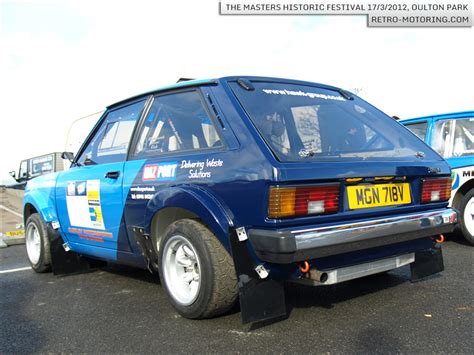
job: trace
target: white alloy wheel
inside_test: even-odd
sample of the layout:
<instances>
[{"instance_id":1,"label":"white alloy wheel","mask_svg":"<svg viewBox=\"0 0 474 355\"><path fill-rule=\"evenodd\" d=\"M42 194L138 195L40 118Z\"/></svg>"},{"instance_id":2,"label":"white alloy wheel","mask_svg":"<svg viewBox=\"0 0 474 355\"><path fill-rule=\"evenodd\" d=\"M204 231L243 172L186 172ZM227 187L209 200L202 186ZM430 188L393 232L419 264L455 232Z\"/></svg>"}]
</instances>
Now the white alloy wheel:
<instances>
[{"instance_id":1,"label":"white alloy wheel","mask_svg":"<svg viewBox=\"0 0 474 355\"><path fill-rule=\"evenodd\" d=\"M162 269L166 284L171 295L176 302L184 306L189 306L197 299L201 286L201 266L199 257L194 247L188 239L180 235L173 235L166 243L163 249Z\"/></svg>"},{"instance_id":2,"label":"white alloy wheel","mask_svg":"<svg viewBox=\"0 0 474 355\"><path fill-rule=\"evenodd\" d=\"M40 257L41 253L41 238L39 230L35 223L29 223L27 227L25 240L28 257L31 263L35 265L39 262Z\"/></svg>"}]
</instances>

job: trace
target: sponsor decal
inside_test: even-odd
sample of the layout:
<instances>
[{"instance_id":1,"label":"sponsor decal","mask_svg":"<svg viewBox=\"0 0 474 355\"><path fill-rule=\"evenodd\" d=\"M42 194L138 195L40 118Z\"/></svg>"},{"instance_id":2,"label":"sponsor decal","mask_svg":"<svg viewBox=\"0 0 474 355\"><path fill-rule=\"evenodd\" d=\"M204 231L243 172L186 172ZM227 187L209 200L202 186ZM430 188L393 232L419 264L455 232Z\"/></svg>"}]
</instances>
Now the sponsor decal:
<instances>
[{"instance_id":1,"label":"sponsor decal","mask_svg":"<svg viewBox=\"0 0 474 355\"><path fill-rule=\"evenodd\" d=\"M154 186L132 186L130 189L130 198L134 200L147 200L151 199L154 195L156 190Z\"/></svg>"},{"instance_id":2,"label":"sponsor decal","mask_svg":"<svg viewBox=\"0 0 474 355\"><path fill-rule=\"evenodd\" d=\"M318 93L308 92L300 91L302 90L296 91L284 89L279 90L269 89L262 89L262 90L265 94L276 95L298 96L303 97L308 97L312 99L320 99L329 100L342 101L346 101L342 96L336 95L329 95Z\"/></svg>"},{"instance_id":3,"label":"sponsor decal","mask_svg":"<svg viewBox=\"0 0 474 355\"><path fill-rule=\"evenodd\" d=\"M85 181L71 181L67 183L66 192L66 201L69 219L72 226L100 229L104 230L105 228L102 212L100 197L100 180L87 180Z\"/></svg>"},{"instance_id":4,"label":"sponsor decal","mask_svg":"<svg viewBox=\"0 0 474 355\"><path fill-rule=\"evenodd\" d=\"M111 239L113 238L113 234L109 232L104 232L79 228L70 227L69 229L68 227L68 232L73 234L77 234L80 239L96 241L97 242L104 242L104 239L108 238Z\"/></svg>"},{"instance_id":5,"label":"sponsor decal","mask_svg":"<svg viewBox=\"0 0 474 355\"><path fill-rule=\"evenodd\" d=\"M208 169L210 169L224 166L223 160L211 158L213 159L206 159L206 161L198 161L182 160L180 165L180 169L188 169L188 179L212 178L212 171Z\"/></svg>"},{"instance_id":6,"label":"sponsor decal","mask_svg":"<svg viewBox=\"0 0 474 355\"><path fill-rule=\"evenodd\" d=\"M153 164L145 165L143 170L142 179L144 181L171 181L176 179L176 169L179 163L175 162L166 162L168 163Z\"/></svg>"},{"instance_id":7,"label":"sponsor decal","mask_svg":"<svg viewBox=\"0 0 474 355\"><path fill-rule=\"evenodd\" d=\"M452 171L452 177L453 181L452 186L452 190L454 190L458 188L459 186L460 180L459 176L456 172Z\"/></svg>"}]
</instances>

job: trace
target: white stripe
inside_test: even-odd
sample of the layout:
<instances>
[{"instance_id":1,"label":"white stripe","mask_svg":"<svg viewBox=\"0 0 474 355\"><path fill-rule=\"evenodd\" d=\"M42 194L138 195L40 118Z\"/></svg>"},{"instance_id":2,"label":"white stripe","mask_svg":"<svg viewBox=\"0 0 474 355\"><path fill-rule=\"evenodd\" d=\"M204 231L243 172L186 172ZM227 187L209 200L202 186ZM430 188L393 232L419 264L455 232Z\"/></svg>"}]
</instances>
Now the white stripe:
<instances>
[{"instance_id":1,"label":"white stripe","mask_svg":"<svg viewBox=\"0 0 474 355\"><path fill-rule=\"evenodd\" d=\"M29 270L32 268L30 267L21 267L23 268L18 268L6 270L0 270L0 274L6 273L10 273L20 271Z\"/></svg>"},{"instance_id":2,"label":"white stripe","mask_svg":"<svg viewBox=\"0 0 474 355\"><path fill-rule=\"evenodd\" d=\"M23 215L8 208L2 205L0 205L0 208L6 210L6 211L11 213L19 217L23 217Z\"/></svg>"}]
</instances>

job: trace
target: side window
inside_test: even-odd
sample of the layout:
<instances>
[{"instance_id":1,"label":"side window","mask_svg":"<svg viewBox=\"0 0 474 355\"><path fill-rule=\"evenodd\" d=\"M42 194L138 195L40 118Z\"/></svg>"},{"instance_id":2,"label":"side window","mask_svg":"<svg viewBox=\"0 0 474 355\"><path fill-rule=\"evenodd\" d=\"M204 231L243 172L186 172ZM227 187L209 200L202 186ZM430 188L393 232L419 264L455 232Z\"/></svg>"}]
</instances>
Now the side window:
<instances>
[{"instance_id":1,"label":"side window","mask_svg":"<svg viewBox=\"0 0 474 355\"><path fill-rule=\"evenodd\" d=\"M40 157L32 159L31 162L31 177L33 177L44 174L53 172L54 170L53 166L54 164L54 155L50 154L50 155Z\"/></svg>"},{"instance_id":2,"label":"side window","mask_svg":"<svg viewBox=\"0 0 474 355\"><path fill-rule=\"evenodd\" d=\"M453 134L453 126L451 120L440 120L436 122L433 132L432 142L432 146L439 154L445 158L451 157L452 148Z\"/></svg>"},{"instance_id":3,"label":"side window","mask_svg":"<svg viewBox=\"0 0 474 355\"><path fill-rule=\"evenodd\" d=\"M455 156L469 156L474 155L474 118L467 118L465 119L459 119L455 121L456 125L455 124L453 154Z\"/></svg>"},{"instance_id":4,"label":"side window","mask_svg":"<svg viewBox=\"0 0 474 355\"><path fill-rule=\"evenodd\" d=\"M465 118L467 119L449 120L441 120L437 121L433 132L432 146L437 152L445 158L448 158L454 156L468 156L474 153L474 118Z\"/></svg>"},{"instance_id":5,"label":"side window","mask_svg":"<svg viewBox=\"0 0 474 355\"><path fill-rule=\"evenodd\" d=\"M99 129L80 156L77 162L82 165L90 165L116 162L125 160L133 129L140 115L146 100L141 101L133 104L110 112L103 121Z\"/></svg>"},{"instance_id":6,"label":"side window","mask_svg":"<svg viewBox=\"0 0 474 355\"><path fill-rule=\"evenodd\" d=\"M20 166L18 179L24 179L28 178L28 162L27 160L23 160L22 162L21 160Z\"/></svg>"},{"instance_id":7,"label":"side window","mask_svg":"<svg viewBox=\"0 0 474 355\"><path fill-rule=\"evenodd\" d=\"M198 150L223 146L213 122L208 115L204 107L198 92L194 91L185 92L160 96L156 97L145 120L135 151L135 156L144 156L168 152Z\"/></svg>"},{"instance_id":8,"label":"side window","mask_svg":"<svg viewBox=\"0 0 474 355\"><path fill-rule=\"evenodd\" d=\"M422 140L425 141L426 137L427 126L427 122L426 121L424 122L415 123L411 124L407 124L406 127L411 131L418 137Z\"/></svg>"}]
</instances>

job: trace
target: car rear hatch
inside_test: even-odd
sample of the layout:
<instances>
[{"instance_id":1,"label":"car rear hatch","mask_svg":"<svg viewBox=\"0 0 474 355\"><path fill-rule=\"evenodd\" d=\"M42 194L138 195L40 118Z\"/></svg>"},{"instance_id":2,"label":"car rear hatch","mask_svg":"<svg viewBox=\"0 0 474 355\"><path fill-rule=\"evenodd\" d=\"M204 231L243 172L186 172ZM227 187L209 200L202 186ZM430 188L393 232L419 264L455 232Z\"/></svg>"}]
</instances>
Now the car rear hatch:
<instances>
[{"instance_id":1,"label":"car rear hatch","mask_svg":"<svg viewBox=\"0 0 474 355\"><path fill-rule=\"evenodd\" d=\"M299 225L361 219L371 217L407 213L445 207L449 198L451 184L449 167L440 156L400 124L356 96L339 89L315 84L281 80L247 78L228 82L230 86L249 118L249 122L263 143L263 150L274 163L274 180L268 190L268 203L265 224Z\"/></svg>"}]
</instances>

